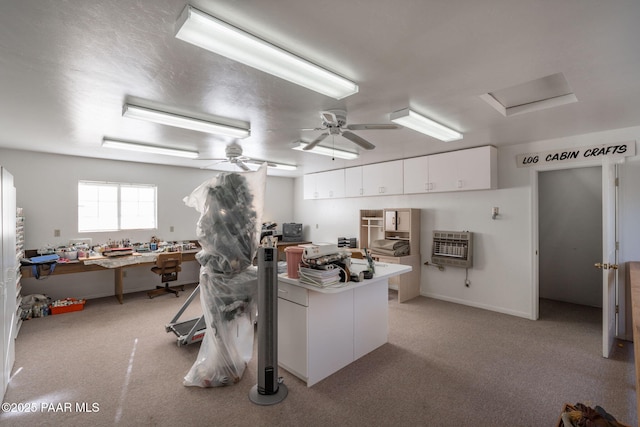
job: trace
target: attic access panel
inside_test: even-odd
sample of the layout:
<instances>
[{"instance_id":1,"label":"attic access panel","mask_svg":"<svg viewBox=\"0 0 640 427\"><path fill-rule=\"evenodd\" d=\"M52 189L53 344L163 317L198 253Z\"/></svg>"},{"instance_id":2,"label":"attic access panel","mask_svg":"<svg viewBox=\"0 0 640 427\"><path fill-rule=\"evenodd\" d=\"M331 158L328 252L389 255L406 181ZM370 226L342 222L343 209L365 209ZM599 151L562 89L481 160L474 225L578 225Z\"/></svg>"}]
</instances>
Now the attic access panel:
<instances>
[{"instance_id":1,"label":"attic access panel","mask_svg":"<svg viewBox=\"0 0 640 427\"><path fill-rule=\"evenodd\" d=\"M551 75L517 85L507 88L496 90L480 96L481 98L499 112L506 117L515 115L554 107L570 103L577 102L577 98L571 89L563 73L557 73Z\"/></svg>"}]
</instances>

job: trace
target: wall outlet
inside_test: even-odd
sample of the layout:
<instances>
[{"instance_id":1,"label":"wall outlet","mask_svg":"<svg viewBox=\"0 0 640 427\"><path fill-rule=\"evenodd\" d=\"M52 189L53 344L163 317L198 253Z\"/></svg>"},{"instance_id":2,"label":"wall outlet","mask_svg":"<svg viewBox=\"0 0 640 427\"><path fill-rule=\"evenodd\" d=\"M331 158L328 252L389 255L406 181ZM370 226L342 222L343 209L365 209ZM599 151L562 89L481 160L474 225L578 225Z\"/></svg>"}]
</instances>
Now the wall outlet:
<instances>
[{"instance_id":1,"label":"wall outlet","mask_svg":"<svg viewBox=\"0 0 640 427\"><path fill-rule=\"evenodd\" d=\"M170 230L168 231L173 232L174 232L174 226L170 226Z\"/></svg>"},{"instance_id":2,"label":"wall outlet","mask_svg":"<svg viewBox=\"0 0 640 427\"><path fill-rule=\"evenodd\" d=\"M60 237L60 230L58 229L54 229L54 237Z\"/></svg>"}]
</instances>

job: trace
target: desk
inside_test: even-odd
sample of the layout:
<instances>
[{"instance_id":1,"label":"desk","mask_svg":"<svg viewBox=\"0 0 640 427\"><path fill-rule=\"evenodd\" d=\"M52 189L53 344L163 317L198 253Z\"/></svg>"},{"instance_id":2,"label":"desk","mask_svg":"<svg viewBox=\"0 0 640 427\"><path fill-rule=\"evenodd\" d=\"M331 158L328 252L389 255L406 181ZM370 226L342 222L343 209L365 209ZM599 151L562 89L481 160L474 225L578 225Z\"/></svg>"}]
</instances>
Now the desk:
<instances>
[{"instance_id":1,"label":"desk","mask_svg":"<svg viewBox=\"0 0 640 427\"><path fill-rule=\"evenodd\" d=\"M155 264L157 253L151 253L149 254L137 254L115 258L101 257L94 257L61 263L57 263L55 268L52 274L55 275L107 270L112 269L114 272L114 294L121 305L123 302L123 270L128 267L145 266L151 266ZM182 262L196 261L195 255L200 250L188 250L182 252L183 256ZM22 277L28 278L33 277L32 266L23 266L20 268ZM113 264L120 264L113 267L107 266L109 261L120 261Z\"/></svg>"}]
</instances>

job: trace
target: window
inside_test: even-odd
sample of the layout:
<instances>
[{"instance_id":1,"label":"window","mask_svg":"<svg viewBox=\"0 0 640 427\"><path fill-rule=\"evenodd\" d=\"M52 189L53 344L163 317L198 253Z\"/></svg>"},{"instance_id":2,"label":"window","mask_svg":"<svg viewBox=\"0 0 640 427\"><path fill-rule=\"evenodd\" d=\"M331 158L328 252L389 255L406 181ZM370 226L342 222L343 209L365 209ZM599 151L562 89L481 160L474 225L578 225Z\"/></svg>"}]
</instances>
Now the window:
<instances>
[{"instance_id":1,"label":"window","mask_svg":"<svg viewBox=\"0 0 640 427\"><path fill-rule=\"evenodd\" d=\"M140 229L157 229L157 187L152 185L81 181L78 185L78 232L110 231Z\"/></svg>"}]
</instances>

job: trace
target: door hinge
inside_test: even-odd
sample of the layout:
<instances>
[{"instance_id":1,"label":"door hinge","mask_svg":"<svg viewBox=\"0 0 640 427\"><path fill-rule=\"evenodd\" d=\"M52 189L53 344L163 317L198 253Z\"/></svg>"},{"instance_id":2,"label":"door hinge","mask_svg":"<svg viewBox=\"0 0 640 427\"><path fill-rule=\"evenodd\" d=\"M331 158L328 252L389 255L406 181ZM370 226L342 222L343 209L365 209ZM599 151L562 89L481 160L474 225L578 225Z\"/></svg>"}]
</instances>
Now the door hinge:
<instances>
[{"instance_id":1,"label":"door hinge","mask_svg":"<svg viewBox=\"0 0 640 427\"><path fill-rule=\"evenodd\" d=\"M615 250L618 251L619 251L620 247L619 249L619 241L616 241L615 244Z\"/></svg>"},{"instance_id":2,"label":"door hinge","mask_svg":"<svg viewBox=\"0 0 640 427\"><path fill-rule=\"evenodd\" d=\"M615 308L615 313L618 314L619 314L619 305L616 305Z\"/></svg>"},{"instance_id":3,"label":"door hinge","mask_svg":"<svg viewBox=\"0 0 640 427\"><path fill-rule=\"evenodd\" d=\"M615 181L615 187L618 187L619 185L619 179L617 176L614 181Z\"/></svg>"}]
</instances>

